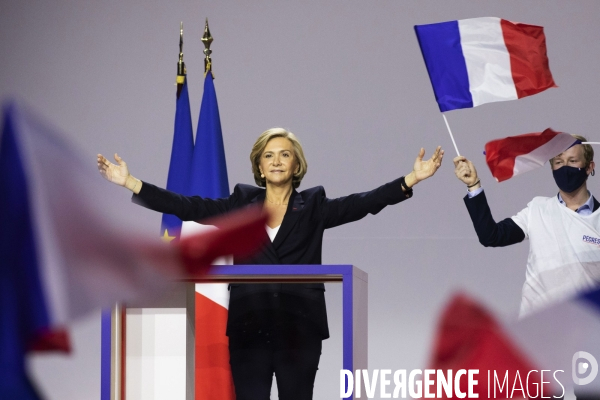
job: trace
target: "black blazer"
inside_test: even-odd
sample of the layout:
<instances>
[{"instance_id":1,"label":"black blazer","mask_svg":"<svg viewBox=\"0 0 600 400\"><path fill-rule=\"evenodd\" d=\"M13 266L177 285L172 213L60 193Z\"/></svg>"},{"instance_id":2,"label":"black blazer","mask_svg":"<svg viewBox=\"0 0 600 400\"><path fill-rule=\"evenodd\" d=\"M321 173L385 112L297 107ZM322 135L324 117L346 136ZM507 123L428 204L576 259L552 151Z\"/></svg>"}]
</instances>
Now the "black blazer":
<instances>
[{"instance_id":1,"label":"black blazer","mask_svg":"<svg viewBox=\"0 0 600 400\"><path fill-rule=\"evenodd\" d=\"M407 198L401 188L399 178L371 191L334 199L327 199L323 186L315 187L299 192L293 190L282 224L272 244L267 238L265 247L252 258L243 260L235 259L233 264L321 264L323 230L361 219L368 214L376 214L386 206L398 203ZM230 284L230 299L227 335L246 332L254 332L291 326L297 323L312 325L323 339L329 337L324 296L324 284ZM243 184L236 185L232 194L228 198L210 199L197 196L183 196L144 182L139 194L133 196L132 201L158 212L173 214L185 221L198 221L253 204L262 205L265 198L265 189Z\"/></svg>"}]
</instances>

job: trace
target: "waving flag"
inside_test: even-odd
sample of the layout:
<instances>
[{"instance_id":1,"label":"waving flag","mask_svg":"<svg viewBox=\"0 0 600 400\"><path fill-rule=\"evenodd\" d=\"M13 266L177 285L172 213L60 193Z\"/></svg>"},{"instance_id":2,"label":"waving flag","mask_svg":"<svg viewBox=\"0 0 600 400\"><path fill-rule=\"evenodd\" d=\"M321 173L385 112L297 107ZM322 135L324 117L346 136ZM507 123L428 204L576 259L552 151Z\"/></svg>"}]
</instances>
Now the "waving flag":
<instances>
[{"instance_id":1,"label":"waving flag","mask_svg":"<svg viewBox=\"0 0 600 400\"><path fill-rule=\"evenodd\" d=\"M439 107L442 112L457 109L474 107L485 103L518 99L535 94L555 86L549 67L543 27L512 22L499 18L485 17L415 26L415 30Z\"/></svg>"},{"instance_id":2,"label":"waving flag","mask_svg":"<svg viewBox=\"0 0 600 400\"><path fill-rule=\"evenodd\" d=\"M559 302L517 321L507 325L507 330L518 345L523 348L536 364L545 369L555 371L561 370L565 372L557 374L567 393L573 390L578 399L596 399L600 397L600 377L598 364L600 359L600 288L577 295L567 301Z\"/></svg>"},{"instance_id":3,"label":"waving flag","mask_svg":"<svg viewBox=\"0 0 600 400\"><path fill-rule=\"evenodd\" d=\"M447 390L443 390L439 384L436 398L477 398L512 399L514 394L513 385L518 379L522 379L516 390L516 398L527 398L529 392L537 398L543 385L546 398L550 396L552 388L541 383L550 380L540 375L539 370L504 329L486 309L464 295L456 295L442 314L434 347L433 358L429 368L444 372L450 383ZM461 380L457 372L461 370L478 370L474 379L477 383L472 390L473 396L469 391L467 373ZM501 388L496 386L493 378L498 377L503 384ZM509 377L506 385L503 381L505 376ZM530 375L529 371L537 371ZM446 371L452 371L453 375Z\"/></svg>"},{"instance_id":4,"label":"waving flag","mask_svg":"<svg viewBox=\"0 0 600 400\"><path fill-rule=\"evenodd\" d=\"M455 296L443 313L439 325L430 368L445 371L478 370L474 392L481 398L549 398L553 396L569 398L574 389L577 398L597 398L600 391L600 381L598 363L600 357L600 289L583 293L567 301L555 304L517 321L500 321L475 301L463 295ZM436 398L453 398L456 393L451 385L448 393L444 391ZM460 381L459 392L467 393L467 380L465 375Z\"/></svg>"},{"instance_id":5,"label":"waving flag","mask_svg":"<svg viewBox=\"0 0 600 400\"><path fill-rule=\"evenodd\" d=\"M532 133L509 137L488 142L485 146L486 161L494 178L499 182L509 179L517 175L530 171L543 165L550 159L556 156L574 145L581 142L569 134L560 132L556 132L549 128L540 133Z\"/></svg>"},{"instance_id":6,"label":"waving flag","mask_svg":"<svg viewBox=\"0 0 600 400\"><path fill-rule=\"evenodd\" d=\"M39 341L74 318L117 301L148 300L170 287L170 281L205 272L215 257L238 252L251 253L259 244L265 221L256 210L212 222L222 229L183 240L176 246L167 245L153 235L152 222L134 216L121 188L103 181L98 175L93 162L83 162L60 135L29 113L13 104L4 109L4 123L0 139L0 265L0 399L37 399L38 395L25 373L24 352L39 347Z\"/></svg>"}]
</instances>

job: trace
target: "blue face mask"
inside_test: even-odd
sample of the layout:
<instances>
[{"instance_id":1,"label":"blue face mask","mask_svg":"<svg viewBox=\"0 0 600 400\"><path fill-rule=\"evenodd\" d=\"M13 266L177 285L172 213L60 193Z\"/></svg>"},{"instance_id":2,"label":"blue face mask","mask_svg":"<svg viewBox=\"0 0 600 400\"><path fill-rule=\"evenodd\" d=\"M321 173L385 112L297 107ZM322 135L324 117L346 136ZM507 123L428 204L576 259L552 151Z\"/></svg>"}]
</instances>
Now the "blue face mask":
<instances>
[{"instance_id":1,"label":"blue face mask","mask_svg":"<svg viewBox=\"0 0 600 400\"><path fill-rule=\"evenodd\" d=\"M586 172L585 168L579 168L568 166L563 166L553 171L553 175L556 183L560 190L566 193L570 193L574 191L583 185L586 180L588 176Z\"/></svg>"}]
</instances>

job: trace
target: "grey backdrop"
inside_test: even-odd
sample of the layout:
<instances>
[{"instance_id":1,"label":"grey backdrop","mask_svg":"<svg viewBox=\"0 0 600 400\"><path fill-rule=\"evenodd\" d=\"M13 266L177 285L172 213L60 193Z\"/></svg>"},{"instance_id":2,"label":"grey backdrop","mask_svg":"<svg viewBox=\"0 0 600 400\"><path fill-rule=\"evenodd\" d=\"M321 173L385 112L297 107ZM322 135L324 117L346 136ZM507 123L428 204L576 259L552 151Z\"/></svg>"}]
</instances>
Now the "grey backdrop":
<instances>
[{"instance_id":1,"label":"grey backdrop","mask_svg":"<svg viewBox=\"0 0 600 400\"><path fill-rule=\"evenodd\" d=\"M559 87L525 99L448 113L460 152L475 161L496 219L515 215L534 195L552 195L557 191L547 167L497 185L484 164L483 146L490 139L551 128L585 135L598 141L598 62L600 58L600 2L594 0L571 2L549 1L329 1L297 2L265 1L243 2L106 0L101 2L4 0L0 4L0 98L23 99L76 142L95 169L95 154L120 152L136 177L161 185L165 185L172 141L179 21L185 21L185 50L193 118L195 127L202 93L202 31L207 16L214 37L213 61L231 188L236 182L252 183L248 154L254 139L267 128L283 125L300 136L310 167L301 188L324 185L330 197L371 189L410 171L419 147L426 147L428 156L438 143L446 149L446 160L435 177L416 186L413 199L356 223L328 231L325 237L323 263L353 263L369 273L370 368L411 369L425 366L429 357L437 315L454 292L467 291L504 317L516 317L528 248L526 243L503 249L485 249L478 244L462 200L466 188L454 178L452 162L455 153L436 104L412 25L475 17L492 16L545 26L551 70ZM32 362L37 376L54 399L93 399L99 396L99 319L95 315L74 324L75 350L71 357L38 357ZM328 285L327 299L334 337L326 342L314 398L329 399L338 397L341 358L339 286ZM155 220L158 234L160 215L145 210L143 217ZM123 191L123 205L130 208L129 195ZM591 191L597 191L598 177L590 181Z\"/></svg>"}]
</instances>

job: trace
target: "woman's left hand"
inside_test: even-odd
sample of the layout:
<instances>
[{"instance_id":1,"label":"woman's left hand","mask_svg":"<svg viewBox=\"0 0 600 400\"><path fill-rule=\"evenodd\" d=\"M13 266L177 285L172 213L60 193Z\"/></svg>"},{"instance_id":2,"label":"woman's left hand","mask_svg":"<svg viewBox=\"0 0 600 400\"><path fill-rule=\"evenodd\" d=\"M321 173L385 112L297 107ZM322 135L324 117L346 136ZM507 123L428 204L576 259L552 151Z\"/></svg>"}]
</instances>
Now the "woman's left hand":
<instances>
[{"instance_id":1,"label":"woman's left hand","mask_svg":"<svg viewBox=\"0 0 600 400\"><path fill-rule=\"evenodd\" d=\"M411 173L404 178L407 186L411 187L415 184L434 175L441 165L443 158L444 152L439 145L434 152L430 159L426 160L422 160L425 154L424 148L421 148L419 154L416 159Z\"/></svg>"}]
</instances>

